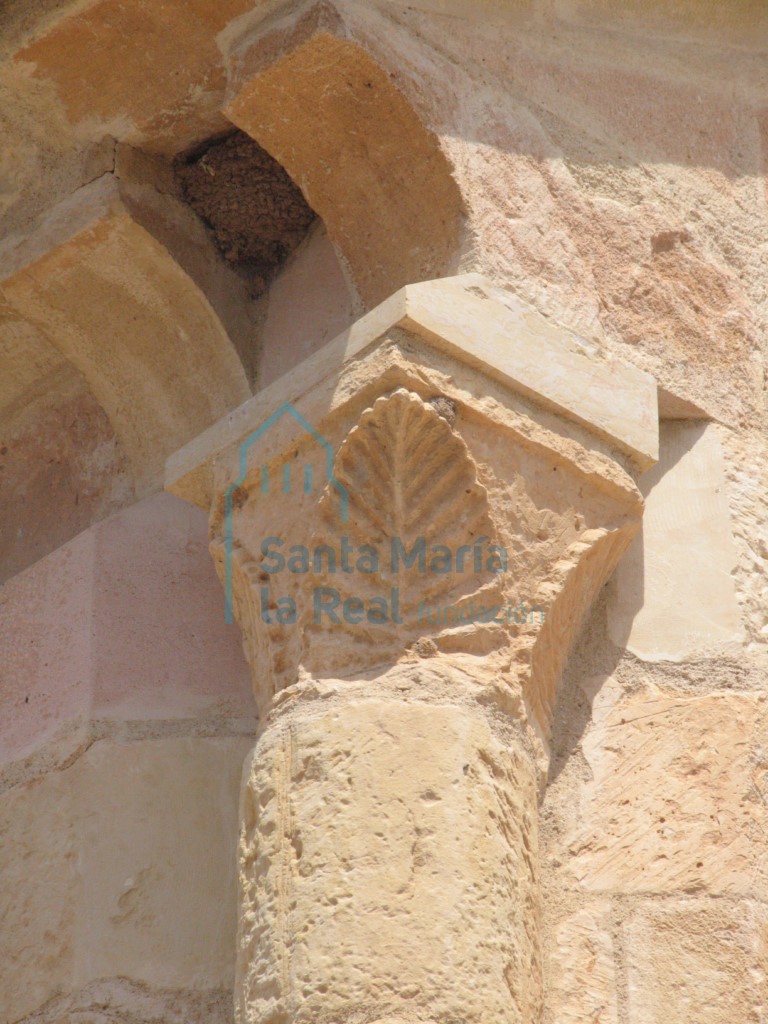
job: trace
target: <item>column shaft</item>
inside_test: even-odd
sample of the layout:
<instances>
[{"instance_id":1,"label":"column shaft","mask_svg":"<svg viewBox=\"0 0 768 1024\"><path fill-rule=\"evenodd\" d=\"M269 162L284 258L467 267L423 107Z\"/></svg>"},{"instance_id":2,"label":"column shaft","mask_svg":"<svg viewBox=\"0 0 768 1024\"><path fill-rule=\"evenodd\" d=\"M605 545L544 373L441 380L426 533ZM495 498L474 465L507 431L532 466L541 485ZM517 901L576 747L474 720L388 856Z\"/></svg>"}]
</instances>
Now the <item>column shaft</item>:
<instances>
[{"instance_id":1,"label":"column shaft","mask_svg":"<svg viewBox=\"0 0 768 1024\"><path fill-rule=\"evenodd\" d=\"M533 766L523 746L497 736L482 709L468 705L406 701L382 694L321 708L314 701L281 717L263 732L246 766L242 795L241 906L237 988L239 1024L392 1019L510 1024L535 1021L540 998L540 963L537 932L536 791Z\"/></svg>"}]
</instances>

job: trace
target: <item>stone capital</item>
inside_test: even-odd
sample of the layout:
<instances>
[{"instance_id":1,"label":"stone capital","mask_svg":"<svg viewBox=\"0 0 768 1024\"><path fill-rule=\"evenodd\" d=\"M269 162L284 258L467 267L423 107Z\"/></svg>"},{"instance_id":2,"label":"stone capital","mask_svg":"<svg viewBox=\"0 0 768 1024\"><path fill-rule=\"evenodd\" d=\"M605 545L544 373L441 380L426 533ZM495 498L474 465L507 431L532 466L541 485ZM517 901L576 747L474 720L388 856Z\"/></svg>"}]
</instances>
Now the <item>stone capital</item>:
<instances>
[{"instance_id":1,"label":"stone capital","mask_svg":"<svg viewBox=\"0 0 768 1024\"><path fill-rule=\"evenodd\" d=\"M591 353L582 340L476 274L408 286L290 373L239 408L169 460L167 488L211 510L211 551L240 625L262 713L298 683L378 677L401 665L437 658L451 663L471 680L475 696L514 708L522 702L541 736L548 733L561 671L577 627L638 528L643 505L631 474L656 458L655 385L646 373Z\"/></svg>"},{"instance_id":2,"label":"stone capital","mask_svg":"<svg viewBox=\"0 0 768 1024\"><path fill-rule=\"evenodd\" d=\"M631 474L656 458L656 388L646 374L590 353L584 342L477 275L408 285L282 379L234 412L169 461L167 487L210 510L211 548L230 604L241 625L261 715L259 736L245 770L241 799L240 914L235 1000L237 1024L361 1019L399 1024L417 1020L473 1024L533 1024L541 1018L543 977L539 920L537 801L546 777L547 741L561 671L579 624L639 525L643 504Z\"/></svg>"}]
</instances>

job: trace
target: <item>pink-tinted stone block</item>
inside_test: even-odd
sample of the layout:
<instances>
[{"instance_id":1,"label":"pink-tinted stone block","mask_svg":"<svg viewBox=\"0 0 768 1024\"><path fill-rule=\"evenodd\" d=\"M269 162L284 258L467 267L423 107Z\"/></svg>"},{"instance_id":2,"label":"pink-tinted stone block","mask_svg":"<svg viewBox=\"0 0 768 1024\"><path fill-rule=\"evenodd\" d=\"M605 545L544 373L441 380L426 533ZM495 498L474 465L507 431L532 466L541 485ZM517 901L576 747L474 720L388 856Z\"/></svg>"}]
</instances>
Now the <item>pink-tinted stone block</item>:
<instances>
[{"instance_id":1,"label":"pink-tinted stone block","mask_svg":"<svg viewBox=\"0 0 768 1024\"><path fill-rule=\"evenodd\" d=\"M93 681L95 717L152 718L181 718L215 714L249 716L254 714L249 672L242 653L238 626L226 625L224 594L208 551L206 514L169 495L157 494L98 526L95 538L94 619L95 632Z\"/></svg>"},{"instance_id":2,"label":"pink-tinted stone block","mask_svg":"<svg viewBox=\"0 0 768 1024\"><path fill-rule=\"evenodd\" d=\"M89 716L91 692L91 663L93 635L92 605L95 534L92 528L4 584L0 592L0 764L25 757L60 733L64 727Z\"/></svg>"},{"instance_id":3,"label":"pink-tinted stone block","mask_svg":"<svg viewBox=\"0 0 768 1024\"><path fill-rule=\"evenodd\" d=\"M223 593L208 552L205 514L169 495L157 494L91 528L0 587L0 764L25 757L91 719L156 720L229 716L249 719L255 713L248 670L242 654L238 627L225 624Z\"/></svg>"}]
</instances>

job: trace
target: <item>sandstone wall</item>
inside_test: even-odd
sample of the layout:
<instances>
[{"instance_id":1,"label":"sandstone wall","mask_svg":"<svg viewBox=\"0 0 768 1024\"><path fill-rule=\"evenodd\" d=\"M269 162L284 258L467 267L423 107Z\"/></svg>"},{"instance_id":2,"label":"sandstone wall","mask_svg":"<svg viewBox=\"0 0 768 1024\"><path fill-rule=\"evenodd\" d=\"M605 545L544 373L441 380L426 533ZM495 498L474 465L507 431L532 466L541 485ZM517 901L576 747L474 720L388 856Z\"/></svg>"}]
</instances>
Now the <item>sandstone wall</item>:
<instances>
[{"instance_id":1,"label":"sandstone wall","mask_svg":"<svg viewBox=\"0 0 768 1024\"><path fill-rule=\"evenodd\" d=\"M581 336L585 350L602 360L617 355L654 374L660 386L661 459L639 482L648 501L643 531L602 596L565 671L541 829L547 1024L729 1024L765 1021L768 1003L768 624L768 449L765 408L768 93L764 75L768 21L763 3L572 0L418 0L405 6L381 1L338 5L348 24L419 115L461 195L456 268L481 270ZM0 577L1 763L0 1020L21 1021L231 1022L235 916L234 874L239 775L257 725L237 630L223 623L223 600L207 549L204 516L156 493L135 504L135 476L97 386L61 355L72 327L22 316L5 294L0 311ZM162 161L226 127L228 61L254 25L283 8L280 4L100 2L9 4L0 16L5 38L0 75L0 234L21 245L41 217L90 181L115 171L117 144L146 151ZM326 226L319 223L265 296L248 309L247 348L266 385L348 325L362 309L349 259L332 248L336 196L332 189ZM369 222L365 194L343 223L386 234L396 189ZM397 273L398 252L382 246L387 282ZM213 288L200 287L217 338Z\"/></svg>"},{"instance_id":2,"label":"sandstone wall","mask_svg":"<svg viewBox=\"0 0 768 1024\"><path fill-rule=\"evenodd\" d=\"M230 1019L235 930L235 856L239 778L255 727L249 676L234 627L225 627L221 592L207 550L205 517L172 497L159 494L90 529L6 583L0 592L0 690L2 697L0 796L3 925L0 934L0 1000L3 1021L100 1019L194 1021Z\"/></svg>"},{"instance_id":3,"label":"sandstone wall","mask_svg":"<svg viewBox=\"0 0 768 1024\"><path fill-rule=\"evenodd\" d=\"M550 1002L547 1020L625 1022L762 1020L766 993L766 749L768 697L762 644L750 641L744 612L755 579L739 576L733 533L732 485L727 478L729 436L721 427L683 420L663 421L660 465L646 476L647 506L643 532L612 579L570 663L556 729L556 753L544 806L543 854L546 871Z\"/></svg>"}]
</instances>

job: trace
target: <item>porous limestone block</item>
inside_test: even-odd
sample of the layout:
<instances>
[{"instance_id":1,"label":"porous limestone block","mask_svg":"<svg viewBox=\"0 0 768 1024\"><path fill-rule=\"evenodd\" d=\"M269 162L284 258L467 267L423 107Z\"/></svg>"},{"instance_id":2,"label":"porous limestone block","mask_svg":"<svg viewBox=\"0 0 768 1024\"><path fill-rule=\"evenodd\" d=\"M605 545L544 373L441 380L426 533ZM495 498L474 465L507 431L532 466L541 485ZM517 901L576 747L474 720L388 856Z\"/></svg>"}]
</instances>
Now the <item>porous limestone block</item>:
<instances>
[{"instance_id":1,"label":"porous limestone block","mask_svg":"<svg viewBox=\"0 0 768 1024\"><path fill-rule=\"evenodd\" d=\"M697 422L667 421L660 425L660 462L639 480L647 501L642 530L617 570L609 612L609 628L612 641L646 661L680 661L711 654L715 649L742 641L742 631L732 575L737 558L731 535L722 449L714 425Z\"/></svg>"},{"instance_id":2,"label":"porous limestone block","mask_svg":"<svg viewBox=\"0 0 768 1024\"><path fill-rule=\"evenodd\" d=\"M734 902L699 898L679 900L672 904L653 904L633 912L626 927L626 942L628 965L628 1024L760 1024L765 1018L766 971L768 967L768 914L764 905L749 901Z\"/></svg>"},{"instance_id":3,"label":"porous limestone block","mask_svg":"<svg viewBox=\"0 0 768 1024\"><path fill-rule=\"evenodd\" d=\"M648 684L626 695L614 680L609 680L594 694L601 681L591 680L594 698L592 720L581 746L591 775L578 791L578 809L570 818L563 843L571 856L565 868L568 881L589 889L628 892L668 892L699 888L718 894L767 895L765 839L768 822L768 699L764 693L717 692L701 695L665 692Z\"/></svg>"},{"instance_id":4,"label":"porous limestone block","mask_svg":"<svg viewBox=\"0 0 768 1024\"><path fill-rule=\"evenodd\" d=\"M519 745L496 738L487 721L469 707L372 698L295 716L272 727L261 737L246 768L242 795L240 864L241 912L237 968L238 1022L259 1024L278 1019L300 1022L344 1019L365 1009L366 1019L423 1019L508 1024L536 1019L540 966L537 925L536 798L532 766Z\"/></svg>"},{"instance_id":5,"label":"porous limestone block","mask_svg":"<svg viewBox=\"0 0 768 1024\"><path fill-rule=\"evenodd\" d=\"M78 834L81 892L77 918L75 988L96 978L125 976L149 985L204 989L219 984L230 984L236 924L236 877L237 797L242 761L250 742L246 738L186 737L123 743L97 742L73 770L72 806Z\"/></svg>"},{"instance_id":6,"label":"porous limestone block","mask_svg":"<svg viewBox=\"0 0 768 1024\"><path fill-rule=\"evenodd\" d=\"M0 798L0 994L2 1020L16 1021L37 1010L50 999L79 991L98 979L124 978L146 988L207 990L221 986L231 987L236 923L236 851L238 786L243 758L250 741L240 738L168 738L133 742L99 741L69 767L8 790Z\"/></svg>"},{"instance_id":7,"label":"porous limestone block","mask_svg":"<svg viewBox=\"0 0 768 1024\"><path fill-rule=\"evenodd\" d=\"M0 931L0 1015L4 1021L17 1021L69 986L73 971L75 953L73 943L79 884L77 826L71 814L72 773L55 771L45 778L18 787L0 795Z\"/></svg>"},{"instance_id":8,"label":"porous limestone block","mask_svg":"<svg viewBox=\"0 0 768 1024\"><path fill-rule=\"evenodd\" d=\"M588 1021L603 1024L618 1024L618 1011L610 903L606 900L600 900L563 919L555 930L554 941L550 949L550 975L547 990L547 1005L553 1024L583 1024Z\"/></svg>"}]
</instances>

